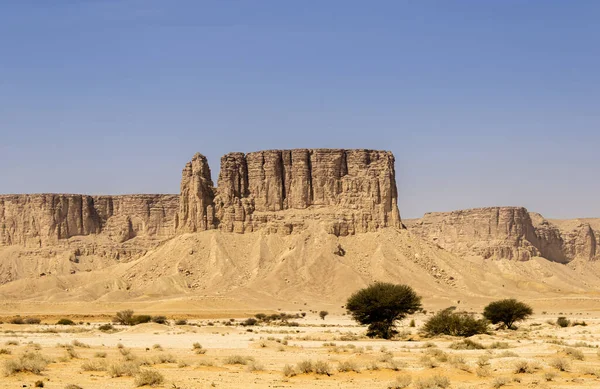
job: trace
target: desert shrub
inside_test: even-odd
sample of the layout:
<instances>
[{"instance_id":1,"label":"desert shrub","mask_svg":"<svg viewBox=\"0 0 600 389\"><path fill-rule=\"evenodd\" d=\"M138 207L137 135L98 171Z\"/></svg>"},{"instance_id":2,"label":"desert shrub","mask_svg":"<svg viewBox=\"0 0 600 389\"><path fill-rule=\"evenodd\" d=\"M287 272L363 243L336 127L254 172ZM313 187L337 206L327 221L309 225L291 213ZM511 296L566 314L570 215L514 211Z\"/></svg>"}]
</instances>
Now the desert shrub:
<instances>
[{"instance_id":1,"label":"desert shrub","mask_svg":"<svg viewBox=\"0 0 600 389\"><path fill-rule=\"evenodd\" d=\"M231 365L246 365L250 362L254 361L254 358L245 356L237 355L227 357L224 361L224 364Z\"/></svg>"},{"instance_id":2,"label":"desert shrub","mask_svg":"<svg viewBox=\"0 0 600 389\"><path fill-rule=\"evenodd\" d=\"M16 340L10 340L5 343L8 346L16 346L20 343Z\"/></svg>"},{"instance_id":3,"label":"desert shrub","mask_svg":"<svg viewBox=\"0 0 600 389\"><path fill-rule=\"evenodd\" d=\"M292 365L286 364L283 369L283 372L284 376L289 377L295 376L297 374L295 369Z\"/></svg>"},{"instance_id":4,"label":"desert shrub","mask_svg":"<svg viewBox=\"0 0 600 389\"><path fill-rule=\"evenodd\" d=\"M477 376L480 377L487 377L491 376L492 372L492 371L489 365L487 366L478 366L475 371Z\"/></svg>"},{"instance_id":5,"label":"desert shrub","mask_svg":"<svg viewBox=\"0 0 600 389\"><path fill-rule=\"evenodd\" d=\"M20 317L21 316L17 316L9 321L11 322L9 323L19 325L25 324L24 318Z\"/></svg>"},{"instance_id":6,"label":"desert shrub","mask_svg":"<svg viewBox=\"0 0 600 389\"><path fill-rule=\"evenodd\" d=\"M132 325L136 325L141 324L148 323L151 321L152 317L149 315L134 315L132 319Z\"/></svg>"},{"instance_id":7,"label":"desert shrub","mask_svg":"<svg viewBox=\"0 0 600 389\"><path fill-rule=\"evenodd\" d=\"M243 326L255 326L258 322L258 320L254 318L249 318L247 319L240 324Z\"/></svg>"},{"instance_id":8,"label":"desert shrub","mask_svg":"<svg viewBox=\"0 0 600 389\"><path fill-rule=\"evenodd\" d=\"M4 372L6 376L12 375L19 372L29 372L35 374L39 374L46 369L47 366L50 361L45 357L41 354L37 352L25 352L17 358L6 360L4 363Z\"/></svg>"},{"instance_id":9,"label":"desert shrub","mask_svg":"<svg viewBox=\"0 0 600 389\"><path fill-rule=\"evenodd\" d=\"M201 344L197 342L196 341L193 345L193 349L196 354L204 354L208 351L207 350L203 348Z\"/></svg>"},{"instance_id":10,"label":"desert shrub","mask_svg":"<svg viewBox=\"0 0 600 389\"><path fill-rule=\"evenodd\" d=\"M435 368L439 366L439 363L430 357L426 355L424 355L420 357L419 362L424 368Z\"/></svg>"},{"instance_id":11,"label":"desert shrub","mask_svg":"<svg viewBox=\"0 0 600 389\"><path fill-rule=\"evenodd\" d=\"M337 369L340 372L349 372L353 371L358 373L361 371L360 370L356 362L350 360L346 360L339 363Z\"/></svg>"},{"instance_id":12,"label":"desert shrub","mask_svg":"<svg viewBox=\"0 0 600 389\"><path fill-rule=\"evenodd\" d=\"M578 322L580 321L574 321L572 324L573 327L578 326L587 326L587 323L584 321Z\"/></svg>"},{"instance_id":13,"label":"desert shrub","mask_svg":"<svg viewBox=\"0 0 600 389\"><path fill-rule=\"evenodd\" d=\"M65 353L67 358L70 359L75 359L79 358L79 356L74 347L70 345L67 345L63 348L65 348Z\"/></svg>"},{"instance_id":14,"label":"desert shrub","mask_svg":"<svg viewBox=\"0 0 600 389\"><path fill-rule=\"evenodd\" d=\"M463 340L454 342L450 344L449 348L456 350L469 350L484 349L486 348L482 344L469 339L465 339Z\"/></svg>"},{"instance_id":15,"label":"desert shrub","mask_svg":"<svg viewBox=\"0 0 600 389\"><path fill-rule=\"evenodd\" d=\"M108 375L113 378L117 377L128 376L132 377L136 375L139 371L139 367L137 363L130 361L123 362L115 363L109 365L107 369Z\"/></svg>"},{"instance_id":16,"label":"desert shrub","mask_svg":"<svg viewBox=\"0 0 600 389\"><path fill-rule=\"evenodd\" d=\"M506 342L501 342L497 341L492 343L487 347L490 349L506 349L510 348L510 345Z\"/></svg>"},{"instance_id":17,"label":"desert shrub","mask_svg":"<svg viewBox=\"0 0 600 389\"><path fill-rule=\"evenodd\" d=\"M562 316L557 319L556 324L557 325L560 327L564 328L569 326L570 325L570 321L563 316Z\"/></svg>"},{"instance_id":18,"label":"desert shrub","mask_svg":"<svg viewBox=\"0 0 600 389\"><path fill-rule=\"evenodd\" d=\"M584 360L584 355L582 351L575 348L572 348L568 347L570 348L565 348L564 351L566 354L574 359L579 360Z\"/></svg>"},{"instance_id":19,"label":"desert shrub","mask_svg":"<svg viewBox=\"0 0 600 389\"><path fill-rule=\"evenodd\" d=\"M396 378L388 387L388 389L402 389L406 388L411 384L412 380L411 376L407 375L400 375L396 377Z\"/></svg>"},{"instance_id":20,"label":"desert shrub","mask_svg":"<svg viewBox=\"0 0 600 389\"><path fill-rule=\"evenodd\" d=\"M484 308L483 316L493 324L501 323L509 329L513 329L513 325L515 322L524 320L534 313L530 306L515 299L505 299L503 300L499 300L491 303Z\"/></svg>"},{"instance_id":21,"label":"desert shrub","mask_svg":"<svg viewBox=\"0 0 600 389\"><path fill-rule=\"evenodd\" d=\"M545 372L544 375L544 379L547 381L552 381L556 378L557 374L558 373L552 372Z\"/></svg>"},{"instance_id":22,"label":"desert shrub","mask_svg":"<svg viewBox=\"0 0 600 389\"><path fill-rule=\"evenodd\" d=\"M416 326L415 321L416 320L412 319L411 320L409 323L409 327L414 328Z\"/></svg>"},{"instance_id":23,"label":"desert shrub","mask_svg":"<svg viewBox=\"0 0 600 389\"><path fill-rule=\"evenodd\" d=\"M417 380L414 385L416 389L439 389L437 388L444 389L450 387L450 380L446 377L442 375L434 375L434 376Z\"/></svg>"},{"instance_id":24,"label":"desert shrub","mask_svg":"<svg viewBox=\"0 0 600 389\"><path fill-rule=\"evenodd\" d=\"M94 357L99 358L106 358L107 354L106 352L96 352L94 355Z\"/></svg>"},{"instance_id":25,"label":"desert shrub","mask_svg":"<svg viewBox=\"0 0 600 389\"><path fill-rule=\"evenodd\" d=\"M81 386L73 384L69 384L65 386L65 389L84 389Z\"/></svg>"},{"instance_id":26,"label":"desert shrub","mask_svg":"<svg viewBox=\"0 0 600 389\"><path fill-rule=\"evenodd\" d=\"M107 369L107 365L105 361L101 361L87 360L89 361L85 361L81 366L82 371L106 371Z\"/></svg>"},{"instance_id":27,"label":"desert shrub","mask_svg":"<svg viewBox=\"0 0 600 389\"><path fill-rule=\"evenodd\" d=\"M264 370L264 366L258 362L256 361L252 361L250 362L249 363L247 369L249 372L262 371Z\"/></svg>"},{"instance_id":28,"label":"desert shrub","mask_svg":"<svg viewBox=\"0 0 600 389\"><path fill-rule=\"evenodd\" d=\"M322 320L326 319L324 318L330 313L327 311L323 310L319 312L319 316Z\"/></svg>"},{"instance_id":29,"label":"desert shrub","mask_svg":"<svg viewBox=\"0 0 600 389\"><path fill-rule=\"evenodd\" d=\"M34 387L39 388L43 388L44 386L44 382L42 380L38 380L34 383Z\"/></svg>"},{"instance_id":30,"label":"desert shrub","mask_svg":"<svg viewBox=\"0 0 600 389\"><path fill-rule=\"evenodd\" d=\"M57 325L75 325L75 321L74 323L71 319L65 318L61 318L63 319L58 320Z\"/></svg>"},{"instance_id":31,"label":"desert shrub","mask_svg":"<svg viewBox=\"0 0 600 389\"><path fill-rule=\"evenodd\" d=\"M27 324L33 325L35 324L39 324L41 323L41 319L34 317L28 317L24 319L24 323Z\"/></svg>"},{"instance_id":32,"label":"desert shrub","mask_svg":"<svg viewBox=\"0 0 600 389\"><path fill-rule=\"evenodd\" d=\"M448 359L448 354L441 350L436 348L432 348L434 349L427 349L426 354L436 359L437 361L442 362L446 362Z\"/></svg>"},{"instance_id":33,"label":"desert shrub","mask_svg":"<svg viewBox=\"0 0 600 389\"><path fill-rule=\"evenodd\" d=\"M450 355L448 358L450 365L456 368L464 371L469 372L471 371L470 367L467 365L466 361L463 356L457 355Z\"/></svg>"},{"instance_id":34,"label":"desert shrub","mask_svg":"<svg viewBox=\"0 0 600 389\"><path fill-rule=\"evenodd\" d=\"M446 309L439 312L427 320L423 327L423 332L429 336L441 335L442 334L454 336L458 336L467 337L488 332L488 322L484 319L476 319L470 314L463 312L454 312L450 309Z\"/></svg>"},{"instance_id":35,"label":"desert shrub","mask_svg":"<svg viewBox=\"0 0 600 389\"><path fill-rule=\"evenodd\" d=\"M380 337L385 339L389 339L396 335L395 325L396 321L404 319L408 314L412 314L421 309L421 299L411 287L406 285L397 285L389 283L377 282L368 287L360 290L353 294L348 300L346 306L347 310L357 322L368 325L367 337Z\"/></svg>"},{"instance_id":36,"label":"desert shrub","mask_svg":"<svg viewBox=\"0 0 600 389\"><path fill-rule=\"evenodd\" d=\"M161 354L157 355L152 358L152 362L155 364L174 363L176 363L176 359L173 355L169 354Z\"/></svg>"},{"instance_id":37,"label":"desert shrub","mask_svg":"<svg viewBox=\"0 0 600 389\"><path fill-rule=\"evenodd\" d=\"M153 349L161 351L163 350L162 346L159 344L154 344L153 347Z\"/></svg>"},{"instance_id":38,"label":"desert shrub","mask_svg":"<svg viewBox=\"0 0 600 389\"><path fill-rule=\"evenodd\" d=\"M523 360L521 361L517 361L515 364L514 373L517 374L524 374L524 373L528 374L532 374L536 371L536 367L528 362Z\"/></svg>"},{"instance_id":39,"label":"desert shrub","mask_svg":"<svg viewBox=\"0 0 600 389\"><path fill-rule=\"evenodd\" d=\"M388 364L389 369L396 371L398 371L406 367L408 367L407 366L406 362L397 360L396 359L392 359L387 362Z\"/></svg>"},{"instance_id":40,"label":"desert shrub","mask_svg":"<svg viewBox=\"0 0 600 389\"><path fill-rule=\"evenodd\" d=\"M102 325L101 325L97 328L101 331L110 331L114 329L113 325L109 324L104 324Z\"/></svg>"},{"instance_id":41,"label":"desert shrub","mask_svg":"<svg viewBox=\"0 0 600 389\"><path fill-rule=\"evenodd\" d=\"M4 348L0 348L0 355L8 355L12 354L11 350Z\"/></svg>"},{"instance_id":42,"label":"desert shrub","mask_svg":"<svg viewBox=\"0 0 600 389\"><path fill-rule=\"evenodd\" d=\"M85 348L90 348L90 346L76 339L72 341L72 345L76 347Z\"/></svg>"},{"instance_id":43,"label":"desert shrub","mask_svg":"<svg viewBox=\"0 0 600 389\"><path fill-rule=\"evenodd\" d=\"M314 370L313 362L309 360L306 360L299 362L296 367L296 370L301 373L305 374L312 373Z\"/></svg>"},{"instance_id":44,"label":"desert shrub","mask_svg":"<svg viewBox=\"0 0 600 389\"><path fill-rule=\"evenodd\" d=\"M143 385L152 386L158 386L164 382L164 378L162 374L157 371L153 370L142 370L136 374L134 382L135 386L145 386Z\"/></svg>"},{"instance_id":45,"label":"desert shrub","mask_svg":"<svg viewBox=\"0 0 600 389\"><path fill-rule=\"evenodd\" d=\"M570 370L570 366L569 361L563 358L554 358L550 363L550 365L560 371L565 371L565 372Z\"/></svg>"},{"instance_id":46,"label":"desert shrub","mask_svg":"<svg viewBox=\"0 0 600 389\"><path fill-rule=\"evenodd\" d=\"M123 325L132 325L133 323L134 310L124 310L116 313L115 317L113 318L113 322Z\"/></svg>"},{"instance_id":47,"label":"desert shrub","mask_svg":"<svg viewBox=\"0 0 600 389\"><path fill-rule=\"evenodd\" d=\"M492 383L492 387L496 389L497 389L506 385L510 383L510 379L507 377L496 377Z\"/></svg>"},{"instance_id":48,"label":"desert shrub","mask_svg":"<svg viewBox=\"0 0 600 389\"><path fill-rule=\"evenodd\" d=\"M325 361L317 361L314 365L314 370L316 374L325 375L331 375L331 368L329 364Z\"/></svg>"},{"instance_id":49,"label":"desert shrub","mask_svg":"<svg viewBox=\"0 0 600 389\"><path fill-rule=\"evenodd\" d=\"M151 319L152 322L160 324L168 324L168 320L167 320L166 316L158 315L160 316L152 316Z\"/></svg>"},{"instance_id":50,"label":"desert shrub","mask_svg":"<svg viewBox=\"0 0 600 389\"><path fill-rule=\"evenodd\" d=\"M181 326L182 325L187 325L187 320L185 319L179 319L175 321L175 325Z\"/></svg>"}]
</instances>

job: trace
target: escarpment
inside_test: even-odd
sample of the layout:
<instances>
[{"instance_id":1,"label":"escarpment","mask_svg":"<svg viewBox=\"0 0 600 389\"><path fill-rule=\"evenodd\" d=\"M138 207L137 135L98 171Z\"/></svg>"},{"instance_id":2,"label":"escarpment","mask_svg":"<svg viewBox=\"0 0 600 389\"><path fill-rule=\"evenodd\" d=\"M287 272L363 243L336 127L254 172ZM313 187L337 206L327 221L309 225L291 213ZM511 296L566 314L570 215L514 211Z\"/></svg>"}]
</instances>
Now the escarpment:
<instances>
[{"instance_id":1,"label":"escarpment","mask_svg":"<svg viewBox=\"0 0 600 389\"><path fill-rule=\"evenodd\" d=\"M57 244L59 240L63 240L78 236L102 234L117 242L121 243L139 235L165 238L174 235L174 219L179 196L169 195L142 195L96 196L65 194L32 194L30 195L0 195L0 245L20 245L28 247L42 247Z\"/></svg>"},{"instance_id":2,"label":"escarpment","mask_svg":"<svg viewBox=\"0 0 600 389\"><path fill-rule=\"evenodd\" d=\"M600 235L600 229L595 230L589 222L575 220L565 221L550 221L535 213L531 213L522 207L491 207L456 211L424 214L423 218L406 221L409 230L423 238L433 242L445 249L459 255L478 255L487 258L499 258L525 261L537 256L561 263L566 263L578 258L589 260L598 259L597 240Z\"/></svg>"},{"instance_id":3,"label":"escarpment","mask_svg":"<svg viewBox=\"0 0 600 389\"><path fill-rule=\"evenodd\" d=\"M249 232L264 228L272 232L290 233L296 229L304 229L311 220L318 221L324 225L327 232L338 236L378 230L387 227L402 227L398 209L393 155L389 152L369 150L315 149L258 151L247 154L231 153L222 157L217 189L214 199L216 217L214 227L229 232Z\"/></svg>"}]
</instances>

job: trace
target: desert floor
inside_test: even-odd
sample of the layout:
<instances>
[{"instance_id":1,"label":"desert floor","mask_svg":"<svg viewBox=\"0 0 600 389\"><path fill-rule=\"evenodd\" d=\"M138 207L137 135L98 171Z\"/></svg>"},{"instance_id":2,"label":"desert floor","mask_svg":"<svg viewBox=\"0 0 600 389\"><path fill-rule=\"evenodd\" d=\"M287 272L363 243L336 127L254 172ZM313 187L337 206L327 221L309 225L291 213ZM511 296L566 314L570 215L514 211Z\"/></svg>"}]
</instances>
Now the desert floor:
<instances>
[{"instance_id":1,"label":"desert floor","mask_svg":"<svg viewBox=\"0 0 600 389\"><path fill-rule=\"evenodd\" d=\"M586 326L557 327L554 323L561 312L546 312L521 323L516 331L493 331L491 335L480 335L470 338L485 349L457 349L450 346L462 339L447 337L425 338L419 335L419 329L429 315L414 315L415 327L410 327L408 318L399 327L401 341L374 340L364 337L365 327L358 326L347 316L331 314L322 321L314 311L294 321L300 326L262 325L247 327L239 325L244 320L227 317L191 320L185 325L147 323L130 327L117 325L113 331L99 331L100 321L70 326L51 325L48 317L39 325L5 324L0 325L0 363L4 370L24 354L39 353L50 363L38 375L29 372L1 373L0 388L34 387L59 388L76 385L82 388L135 388L137 371L150 370L160 372L165 380L158 386L168 388L421 388L600 388L600 315L594 312L566 315L571 321L586 322ZM303 373L299 368L303 361L311 361L322 371ZM288 364L288 375L283 374Z\"/></svg>"}]
</instances>

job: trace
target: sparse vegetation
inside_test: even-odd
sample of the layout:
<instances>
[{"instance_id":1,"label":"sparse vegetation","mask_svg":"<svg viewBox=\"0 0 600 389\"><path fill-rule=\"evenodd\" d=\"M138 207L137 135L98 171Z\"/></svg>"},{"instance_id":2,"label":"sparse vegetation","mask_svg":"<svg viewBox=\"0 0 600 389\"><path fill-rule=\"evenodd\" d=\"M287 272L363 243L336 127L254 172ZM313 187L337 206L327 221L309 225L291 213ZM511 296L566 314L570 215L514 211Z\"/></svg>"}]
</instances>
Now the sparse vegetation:
<instances>
[{"instance_id":1,"label":"sparse vegetation","mask_svg":"<svg viewBox=\"0 0 600 389\"><path fill-rule=\"evenodd\" d=\"M75 325L75 322L70 319L66 318L61 318L63 319L58 320L57 325Z\"/></svg>"},{"instance_id":2,"label":"sparse vegetation","mask_svg":"<svg viewBox=\"0 0 600 389\"><path fill-rule=\"evenodd\" d=\"M323 310L319 312L319 316L322 320L326 319L324 318L329 315L329 312L324 310Z\"/></svg>"},{"instance_id":3,"label":"sparse vegetation","mask_svg":"<svg viewBox=\"0 0 600 389\"><path fill-rule=\"evenodd\" d=\"M412 383L412 379L411 376L407 375L400 375L398 376L397 376L394 382L388 386L388 389L402 389L406 388Z\"/></svg>"},{"instance_id":4,"label":"sparse vegetation","mask_svg":"<svg viewBox=\"0 0 600 389\"><path fill-rule=\"evenodd\" d=\"M427 320L423 327L423 331L427 336L446 335L468 337L478 334L483 334L488 332L488 325L487 320L474 318L471 314L464 312L453 312L453 309L448 308L439 312Z\"/></svg>"},{"instance_id":5,"label":"sparse vegetation","mask_svg":"<svg viewBox=\"0 0 600 389\"><path fill-rule=\"evenodd\" d=\"M450 344L449 348L456 350L470 350L485 349L485 346L480 343L474 341L469 339L465 339L463 340L454 342Z\"/></svg>"},{"instance_id":6,"label":"sparse vegetation","mask_svg":"<svg viewBox=\"0 0 600 389\"><path fill-rule=\"evenodd\" d=\"M35 374L39 374L46 369L49 362L49 360L41 354L37 352L25 352L17 358L9 359L4 362L4 373L8 376L20 372L29 372Z\"/></svg>"},{"instance_id":7,"label":"sparse vegetation","mask_svg":"<svg viewBox=\"0 0 600 389\"><path fill-rule=\"evenodd\" d=\"M155 370L144 369L146 370L142 370L136 374L134 382L135 386L158 386L164 382L164 376L160 373Z\"/></svg>"}]
</instances>

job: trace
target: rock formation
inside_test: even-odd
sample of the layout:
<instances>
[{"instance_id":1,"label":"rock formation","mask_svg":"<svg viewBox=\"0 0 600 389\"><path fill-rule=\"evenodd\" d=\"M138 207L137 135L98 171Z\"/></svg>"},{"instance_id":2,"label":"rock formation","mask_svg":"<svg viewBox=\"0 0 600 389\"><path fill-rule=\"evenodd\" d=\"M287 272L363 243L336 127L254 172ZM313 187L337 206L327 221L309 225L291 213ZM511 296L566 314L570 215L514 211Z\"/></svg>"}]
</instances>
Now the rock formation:
<instances>
[{"instance_id":1,"label":"rock formation","mask_svg":"<svg viewBox=\"0 0 600 389\"><path fill-rule=\"evenodd\" d=\"M528 212L524 207L492 207L441 213L427 213L420 219L406 221L409 230L423 238L436 243L443 248L460 255L478 255L487 258L500 258L524 261L536 256L540 256L555 262L566 263L578 258L593 260L598 258L596 238L600 235L600 231L594 230L589 223L578 223L574 226L560 226L545 219L539 214Z\"/></svg>"},{"instance_id":2,"label":"rock formation","mask_svg":"<svg viewBox=\"0 0 600 389\"><path fill-rule=\"evenodd\" d=\"M371 231L386 227L400 227L401 223L398 208L393 155L389 152L368 150L314 149L297 149L293 150L272 150L255 152L245 155L241 153L231 153L222 157L215 202L215 223L222 231L244 233L264 228L272 232L290 233L295 229L304 229L308 220L318 220L324 224L327 232L338 236ZM185 186L182 181L182 193Z\"/></svg>"},{"instance_id":3,"label":"rock formation","mask_svg":"<svg viewBox=\"0 0 600 389\"><path fill-rule=\"evenodd\" d=\"M174 222L179 196L167 195L143 195L97 196L62 194L33 194L31 195L0 195L0 245L20 245L30 247L42 247L55 244L60 240L82 235L103 234L120 243L130 239L140 234L160 238L165 238L174 235Z\"/></svg>"}]
</instances>

